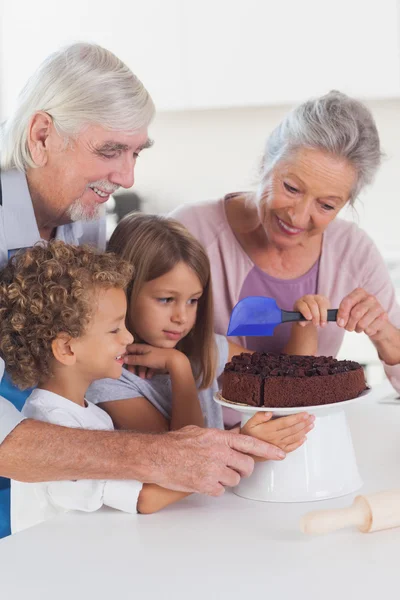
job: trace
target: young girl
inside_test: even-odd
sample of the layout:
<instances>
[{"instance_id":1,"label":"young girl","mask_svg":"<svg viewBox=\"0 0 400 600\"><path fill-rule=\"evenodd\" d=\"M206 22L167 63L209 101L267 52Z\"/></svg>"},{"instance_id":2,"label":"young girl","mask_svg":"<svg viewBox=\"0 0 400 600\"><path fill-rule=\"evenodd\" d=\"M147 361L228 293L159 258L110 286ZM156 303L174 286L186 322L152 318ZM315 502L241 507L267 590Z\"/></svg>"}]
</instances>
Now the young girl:
<instances>
[{"instance_id":1,"label":"young girl","mask_svg":"<svg viewBox=\"0 0 400 600\"><path fill-rule=\"evenodd\" d=\"M213 333L213 308L209 260L201 244L178 222L158 216L132 213L120 222L110 240L108 249L122 257L134 267L134 278L128 290L127 326L136 343L128 347L130 363L159 370L148 380L125 368L119 380L106 379L94 382L88 390L87 399L98 404L108 412L117 428L144 431L163 431L191 424L209 427L223 427L222 409L212 398L219 387L217 380L231 356L246 350ZM292 451L304 442L307 432L311 430L314 418L304 413L269 421L272 414L263 415L256 420L259 426L252 433L288 452ZM310 328L293 328L293 333L288 345L291 354L311 354L316 352L316 338Z\"/></svg>"}]
</instances>

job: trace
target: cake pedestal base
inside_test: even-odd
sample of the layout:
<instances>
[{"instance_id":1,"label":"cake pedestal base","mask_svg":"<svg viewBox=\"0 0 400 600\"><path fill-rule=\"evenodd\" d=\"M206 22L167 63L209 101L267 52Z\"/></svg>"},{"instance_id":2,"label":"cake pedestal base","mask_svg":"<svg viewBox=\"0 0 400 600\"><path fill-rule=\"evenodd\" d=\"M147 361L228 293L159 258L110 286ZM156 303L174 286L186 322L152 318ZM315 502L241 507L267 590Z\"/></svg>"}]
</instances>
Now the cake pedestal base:
<instances>
[{"instance_id":1,"label":"cake pedestal base","mask_svg":"<svg viewBox=\"0 0 400 600\"><path fill-rule=\"evenodd\" d=\"M344 409L346 404L361 401L368 391L355 399L335 404L310 407L284 408L262 408L237 405L224 401L218 393L214 399L220 404L234 408L242 413L242 426L258 411L272 411L276 417L305 411L316 416L314 430L308 433L306 442L299 448L286 456L283 461L269 461L256 463L253 474L248 478L243 478L238 486L233 490L236 495L253 500L276 502L307 502L333 498L349 494L359 489L363 483L359 474L350 431Z\"/></svg>"}]
</instances>

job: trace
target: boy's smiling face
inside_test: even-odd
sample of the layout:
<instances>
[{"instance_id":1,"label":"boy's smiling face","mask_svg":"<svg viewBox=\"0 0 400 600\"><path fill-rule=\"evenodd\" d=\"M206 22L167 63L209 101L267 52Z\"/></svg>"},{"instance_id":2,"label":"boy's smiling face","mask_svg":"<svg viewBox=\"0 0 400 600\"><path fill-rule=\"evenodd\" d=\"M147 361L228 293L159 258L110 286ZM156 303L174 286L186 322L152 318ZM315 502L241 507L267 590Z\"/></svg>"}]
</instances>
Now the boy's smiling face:
<instances>
[{"instance_id":1,"label":"boy's smiling face","mask_svg":"<svg viewBox=\"0 0 400 600\"><path fill-rule=\"evenodd\" d=\"M81 373L83 378L90 383L98 379L107 378L117 379L121 376L124 356L126 352L126 346L133 342L133 337L126 328L125 323L127 304L125 292L121 289L111 288L107 290L102 290L95 295L96 309L91 319L84 335L79 338L71 340L70 344L76 358L75 367L77 374Z\"/></svg>"}]
</instances>

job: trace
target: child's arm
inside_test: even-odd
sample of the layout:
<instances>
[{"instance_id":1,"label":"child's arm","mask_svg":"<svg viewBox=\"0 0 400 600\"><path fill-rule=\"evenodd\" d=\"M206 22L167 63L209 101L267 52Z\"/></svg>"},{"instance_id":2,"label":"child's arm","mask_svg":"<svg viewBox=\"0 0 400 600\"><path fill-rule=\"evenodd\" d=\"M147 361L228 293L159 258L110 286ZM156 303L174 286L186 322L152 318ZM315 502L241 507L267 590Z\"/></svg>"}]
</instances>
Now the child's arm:
<instances>
[{"instance_id":1,"label":"child's arm","mask_svg":"<svg viewBox=\"0 0 400 600\"><path fill-rule=\"evenodd\" d=\"M302 445L306 439L306 434L313 429L315 417L304 412L271 420L272 416L272 412L257 412L241 429L240 434L248 435L270 443L282 449L287 453L292 452ZM174 491L162 488L154 484L144 484L141 492L139 496L137 507L139 513L148 514L155 512L189 495L188 493ZM257 457L252 456L255 461L262 460Z\"/></svg>"},{"instance_id":2,"label":"child's arm","mask_svg":"<svg viewBox=\"0 0 400 600\"><path fill-rule=\"evenodd\" d=\"M186 492L175 491L163 488L155 484L142 483L138 481L116 481L80 480L78 481L62 481L50 482L42 485L46 486L46 491L53 505L69 510L75 510L87 512L94 512L104 505L132 514L138 512L144 514L150 514L158 511L165 507L182 499L190 494Z\"/></svg>"},{"instance_id":3,"label":"child's arm","mask_svg":"<svg viewBox=\"0 0 400 600\"><path fill-rule=\"evenodd\" d=\"M151 514L159 511L169 505L181 500L191 494L189 493L166 489L154 484L148 484L144 483L138 498L137 507L137 512L141 514Z\"/></svg>"},{"instance_id":4,"label":"child's arm","mask_svg":"<svg viewBox=\"0 0 400 600\"><path fill-rule=\"evenodd\" d=\"M304 412L291 415L284 417L272 419L272 412L258 412L250 418L240 431L241 434L249 435L256 438L270 443L278 447L288 453L294 451L303 444L306 439L306 434L313 429L315 417ZM256 462L260 459L253 457Z\"/></svg>"},{"instance_id":5,"label":"child's arm","mask_svg":"<svg viewBox=\"0 0 400 600\"><path fill-rule=\"evenodd\" d=\"M317 326L325 327L327 323L327 311L330 305L329 301L326 297L319 295L306 295L296 301L293 309L302 313L308 322L304 322L293 323L289 340L284 349L285 354L310 355L316 355L318 346L318 337Z\"/></svg>"},{"instance_id":6,"label":"child's arm","mask_svg":"<svg viewBox=\"0 0 400 600\"><path fill-rule=\"evenodd\" d=\"M307 326L303 326L300 322L292 324L290 336L289 340L283 349L283 353L293 355L303 355L307 356L316 355L318 344L318 338L317 329L314 325L303 322Z\"/></svg>"},{"instance_id":7,"label":"child's arm","mask_svg":"<svg viewBox=\"0 0 400 600\"><path fill-rule=\"evenodd\" d=\"M175 430L191 424L201 427L205 425L204 418L199 400L197 388L189 359L183 353L178 353L177 361L168 368L170 374L172 386L172 409L170 425L170 430Z\"/></svg>"},{"instance_id":8,"label":"child's arm","mask_svg":"<svg viewBox=\"0 0 400 600\"><path fill-rule=\"evenodd\" d=\"M144 397L137 397L127 398L99 403L98 406L110 415L115 429L147 433L157 433L169 431L169 422L151 402Z\"/></svg>"},{"instance_id":9,"label":"child's arm","mask_svg":"<svg viewBox=\"0 0 400 600\"><path fill-rule=\"evenodd\" d=\"M255 352L252 350L247 349L237 344L232 342L228 339L228 355L227 362L231 361L233 356L238 355L242 353L249 353L251 354Z\"/></svg>"},{"instance_id":10,"label":"child's arm","mask_svg":"<svg viewBox=\"0 0 400 600\"><path fill-rule=\"evenodd\" d=\"M197 389L189 359L182 353L174 349L166 349L158 348L144 344L132 344L130 347L130 364L149 367L155 369L166 369L169 373L171 379L172 389L172 402L170 428L172 430L176 430L188 425L196 425L204 428L204 419L199 401Z\"/></svg>"},{"instance_id":11,"label":"child's arm","mask_svg":"<svg viewBox=\"0 0 400 600\"><path fill-rule=\"evenodd\" d=\"M149 484L134 480L82 480L74 481L66 480L35 484L42 486L54 506L70 510L75 510L87 512L93 512L105 505L121 511L133 514L137 512L148 514L155 512L189 495L189 493L166 489L154 484ZM52 410L50 422L67 427L81 427L80 423L69 412L62 410ZM112 405L113 401L106 404ZM148 403L155 411L154 407Z\"/></svg>"}]
</instances>

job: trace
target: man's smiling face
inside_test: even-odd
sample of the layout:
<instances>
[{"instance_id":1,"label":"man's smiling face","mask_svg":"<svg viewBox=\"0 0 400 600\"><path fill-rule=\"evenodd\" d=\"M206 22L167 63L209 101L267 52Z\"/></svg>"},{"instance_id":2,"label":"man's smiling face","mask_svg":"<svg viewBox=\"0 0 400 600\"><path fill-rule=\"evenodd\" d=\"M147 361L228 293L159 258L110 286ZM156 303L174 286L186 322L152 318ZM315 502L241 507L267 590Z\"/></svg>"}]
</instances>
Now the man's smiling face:
<instances>
[{"instance_id":1,"label":"man's smiling face","mask_svg":"<svg viewBox=\"0 0 400 600\"><path fill-rule=\"evenodd\" d=\"M89 125L77 136L67 141L59 134L53 126L45 140L45 163L33 172L34 188L30 190L34 201L40 200L40 211L44 212L50 223L61 225L72 221L96 219L101 215L101 207L119 187L130 188L134 182L134 171L137 159L141 151L151 145L146 128L133 132L110 131L98 125Z\"/></svg>"}]
</instances>

